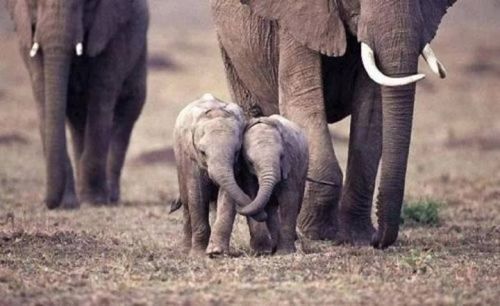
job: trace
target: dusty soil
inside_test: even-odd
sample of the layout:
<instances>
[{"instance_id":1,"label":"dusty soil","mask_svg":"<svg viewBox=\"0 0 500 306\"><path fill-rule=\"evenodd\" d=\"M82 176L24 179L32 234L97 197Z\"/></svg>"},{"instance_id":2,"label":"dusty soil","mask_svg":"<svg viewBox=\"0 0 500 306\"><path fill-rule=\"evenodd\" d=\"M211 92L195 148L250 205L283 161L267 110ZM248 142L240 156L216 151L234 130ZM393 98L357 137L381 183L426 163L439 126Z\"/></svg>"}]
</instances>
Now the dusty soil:
<instances>
[{"instance_id":1,"label":"dusty soil","mask_svg":"<svg viewBox=\"0 0 500 306\"><path fill-rule=\"evenodd\" d=\"M234 258L198 259L189 258L180 251L181 214L169 215L167 201L177 193L176 178L171 149L171 132L176 115L184 105L206 91L228 99L223 71L207 7L208 1L168 1L152 0L153 16L150 43L151 54L148 104L134 134L123 179L124 202L115 207L83 207L77 211L47 211L41 203L43 188L43 163L35 110L28 79L17 52L16 40L4 10L0 12L0 305L35 304L39 305L176 304L188 305L209 304L402 304L497 304L500 297L500 92L500 18L500 6L496 0L460 1L447 17L433 46L448 68L450 77L444 82L430 75L419 86L406 194L407 200L431 199L442 203L439 225L431 227L403 226L398 243L386 251L301 241L301 250L297 255L281 257L255 257L250 254L245 224L240 220L233 238L233 246L240 256ZM332 128L340 161L345 165L349 121L345 120ZM422 65L421 69L429 74L429 69Z\"/></svg>"}]
</instances>

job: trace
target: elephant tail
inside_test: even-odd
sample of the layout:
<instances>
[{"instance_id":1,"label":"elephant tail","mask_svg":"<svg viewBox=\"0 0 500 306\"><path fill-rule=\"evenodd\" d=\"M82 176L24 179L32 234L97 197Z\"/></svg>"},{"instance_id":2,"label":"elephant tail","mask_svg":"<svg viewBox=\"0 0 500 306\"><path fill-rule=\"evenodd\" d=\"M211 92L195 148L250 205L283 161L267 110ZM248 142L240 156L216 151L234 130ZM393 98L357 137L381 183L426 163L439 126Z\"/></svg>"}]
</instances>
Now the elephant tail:
<instances>
[{"instance_id":1,"label":"elephant tail","mask_svg":"<svg viewBox=\"0 0 500 306\"><path fill-rule=\"evenodd\" d=\"M181 208L183 204L181 200L180 196L179 196L174 199L170 201L170 209L169 214L171 214L175 212Z\"/></svg>"}]
</instances>

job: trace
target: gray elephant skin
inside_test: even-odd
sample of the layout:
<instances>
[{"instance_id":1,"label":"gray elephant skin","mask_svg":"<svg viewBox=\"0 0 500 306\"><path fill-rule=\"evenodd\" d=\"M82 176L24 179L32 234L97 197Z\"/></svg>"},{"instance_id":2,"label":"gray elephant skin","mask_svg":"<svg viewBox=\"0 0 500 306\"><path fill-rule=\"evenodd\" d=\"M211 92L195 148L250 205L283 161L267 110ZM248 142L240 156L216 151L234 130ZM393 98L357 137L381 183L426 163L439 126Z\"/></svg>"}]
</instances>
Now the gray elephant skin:
<instances>
[{"instance_id":1,"label":"gray elephant skin","mask_svg":"<svg viewBox=\"0 0 500 306\"><path fill-rule=\"evenodd\" d=\"M252 249L260 253L266 253L274 251L278 254L287 254L295 252L296 224L302 201L308 167L308 144L305 134L299 126L279 115L273 115L250 120L244 133L242 150L243 164L238 180L243 187L244 191L254 199L250 204L242 207L235 204L229 195L223 191L219 194L217 205L217 217L207 250L207 254L214 255L228 253L231 233L236 211L242 215L251 216L262 210L266 210L267 216L266 223L258 223L249 219Z\"/></svg>"},{"instance_id":2,"label":"gray elephant skin","mask_svg":"<svg viewBox=\"0 0 500 306\"><path fill-rule=\"evenodd\" d=\"M184 213L184 246L190 250L190 255L198 255L205 254L210 235L209 213L210 203L216 201L220 189L224 191L241 206L248 205L252 201L241 189L236 181L235 167L238 163L242 142L242 137L246 122L242 109L235 104L222 102L209 94L206 94L200 99L189 104L178 115L174 129L174 151L176 160L180 195L175 207L173 205L172 212L182 205ZM257 213L255 218L261 220L266 218L265 213Z\"/></svg>"},{"instance_id":3,"label":"gray elephant skin","mask_svg":"<svg viewBox=\"0 0 500 306\"><path fill-rule=\"evenodd\" d=\"M142 109L146 94L146 63L147 51L146 40L149 21L148 4L147 0L7 0L7 7L14 21L20 44L20 51L30 76L39 116L39 122L46 165L46 188L45 201L48 208L77 208L81 201L96 204L101 204L118 201L120 196L120 177L132 129ZM71 131L79 197L76 196L75 180L71 163L68 155L65 132L65 120Z\"/></svg>"},{"instance_id":4,"label":"gray elephant skin","mask_svg":"<svg viewBox=\"0 0 500 306\"><path fill-rule=\"evenodd\" d=\"M308 178L298 225L304 235L312 239L331 239L340 242L385 248L394 243L398 235L400 213L403 199L415 97L415 82L425 77L417 73L419 55L423 55L434 72L444 78L445 70L432 51L429 44L434 37L443 16L455 0L243 0L210 0L233 100L242 106L247 116L267 116L278 113L303 127L308 137L310 154ZM336 122L350 115L352 115L347 171L343 189L343 175L336 158L327 124ZM381 177L377 203L378 230L374 229L370 218L377 170L381 161Z\"/></svg>"}]
</instances>

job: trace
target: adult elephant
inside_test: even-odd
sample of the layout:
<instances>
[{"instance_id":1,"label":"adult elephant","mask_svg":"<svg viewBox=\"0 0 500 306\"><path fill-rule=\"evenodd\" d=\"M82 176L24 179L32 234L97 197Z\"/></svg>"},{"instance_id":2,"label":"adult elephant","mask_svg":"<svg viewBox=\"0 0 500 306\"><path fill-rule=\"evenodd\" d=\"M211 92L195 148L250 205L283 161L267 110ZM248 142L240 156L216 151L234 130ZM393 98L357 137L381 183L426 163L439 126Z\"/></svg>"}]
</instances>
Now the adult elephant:
<instances>
[{"instance_id":1,"label":"adult elephant","mask_svg":"<svg viewBox=\"0 0 500 306\"><path fill-rule=\"evenodd\" d=\"M442 17L455 0L244 0L236 0L210 0L233 98L243 107L248 115L255 116L279 113L304 127L309 140L310 154L308 181L299 220L299 228L303 234L312 239L331 239L356 244L370 244L378 248L384 248L394 243L398 235L400 214L404 193L405 179L412 126L413 109L415 98L415 82L425 77L417 73L419 54L424 55L434 72L444 77L446 72L428 45L435 35ZM335 156L327 124L338 121L352 114L351 132L346 180L342 191L343 176ZM370 218L376 174L380 160L382 160L380 187L377 200L378 230L374 229Z\"/></svg>"},{"instance_id":2,"label":"adult elephant","mask_svg":"<svg viewBox=\"0 0 500 306\"><path fill-rule=\"evenodd\" d=\"M146 39L149 17L147 0L7 0L7 7L14 21L19 38L21 54L31 77L32 86L39 113L40 127L46 163L46 205L51 209L56 207L73 208L78 207L79 200L99 204L118 201L120 192L120 176L133 126L143 107L146 93ZM65 128L66 118L71 131L78 178L80 200L76 196L73 172L67 150Z\"/></svg>"}]
</instances>

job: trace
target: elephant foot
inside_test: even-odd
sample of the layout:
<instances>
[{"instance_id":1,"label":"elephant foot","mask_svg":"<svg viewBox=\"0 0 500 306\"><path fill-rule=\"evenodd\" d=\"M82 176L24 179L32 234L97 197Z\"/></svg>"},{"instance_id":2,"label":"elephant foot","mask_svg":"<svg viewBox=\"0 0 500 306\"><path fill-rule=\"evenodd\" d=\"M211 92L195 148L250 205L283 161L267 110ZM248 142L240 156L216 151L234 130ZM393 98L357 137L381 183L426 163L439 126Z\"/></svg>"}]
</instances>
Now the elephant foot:
<instances>
[{"instance_id":1,"label":"elephant foot","mask_svg":"<svg viewBox=\"0 0 500 306\"><path fill-rule=\"evenodd\" d=\"M355 220L357 219L350 217L343 217L341 216L340 220L339 231L337 236L335 240L338 244L348 244L356 246L369 246L372 240L373 235L375 232L374 228L369 217Z\"/></svg>"},{"instance_id":2,"label":"elephant foot","mask_svg":"<svg viewBox=\"0 0 500 306\"><path fill-rule=\"evenodd\" d=\"M81 202L84 203L96 206L108 205L110 202L109 198L107 193L101 192L85 192L80 195Z\"/></svg>"},{"instance_id":3,"label":"elephant foot","mask_svg":"<svg viewBox=\"0 0 500 306\"><path fill-rule=\"evenodd\" d=\"M391 225L379 225L379 229L373 235L371 240L371 244L374 248L379 249L384 249L392 245L396 240L398 236L399 228L399 224Z\"/></svg>"},{"instance_id":4,"label":"elephant foot","mask_svg":"<svg viewBox=\"0 0 500 306\"><path fill-rule=\"evenodd\" d=\"M229 253L229 246L221 243L217 243L212 241L211 240L206 250L206 254L210 256L210 257L214 257L224 255L228 255Z\"/></svg>"},{"instance_id":5,"label":"elephant foot","mask_svg":"<svg viewBox=\"0 0 500 306\"><path fill-rule=\"evenodd\" d=\"M77 197L75 193L65 193L62 200L60 205L59 208L69 210L78 209L80 206L80 204Z\"/></svg>"},{"instance_id":6,"label":"elephant foot","mask_svg":"<svg viewBox=\"0 0 500 306\"><path fill-rule=\"evenodd\" d=\"M268 234L267 236L253 237L251 237L250 241L250 245L253 252L254 252L258 255L269 255L273 253L273 242L270 236Z\"/></svg>"},{"instance_id":7,"label":"elephant foot","mask_svg":"<svg viewBox=\"0 0 500 306\"><path fill-rule=\"evenodd\" d=\"M109 186L109 199L110 203L118 203L120 200L120 188L119 184L115 183L110 183Z\"/></svg>"},{"instance_id":8,"label":"elephant foot","mask_svg":"<svg viewBox=\"0 0 500 306\"><path fill-rule=\"evenodd\" d=\"M341 188L311 183L308 183L298 221L298 228L301 235L306 238L312 240L334 240L337 233L337 209L340 196Z\"/></svg>"},{"instance_id":9,"label":"elephant foot","mask_svg":"<svg viewBox=\"0 0 500 306\"><path fill-rule=\"evenodd\" d=\"M278 246L278 248L276 250L275 255L281 256L283 255L287 255L295 253L296 251L295 245L290 245L288 246Z\"/></svg>"},{"instance_id":10,"label":"elephant foot","mask_svg":"<svg viewBox=\"0 0 500 306\"><path fill-rule=\"evenodd\" d=\"M58 200L52 199L48 199L46 198L44 202L48 209L63 209L67 210L78 209L80 206L80 204L77 197L75 192L74 185L70 184L68 184L65 188L65 190L62 199Z\"/></svg>"},{"instance_id":11,"label":"elephant foot","mask_svg":"<svg viewBox=\"0 0 500 306\"><path fill-rule=\"evenodd\" d=\"M317 207L315 211L301 211L301 215L299 216L298 227L298 232L304 237L311 240L334 240L336 236L337 230L337 223L332 208L322 207Z\"/></svg>"}]
</instances>

